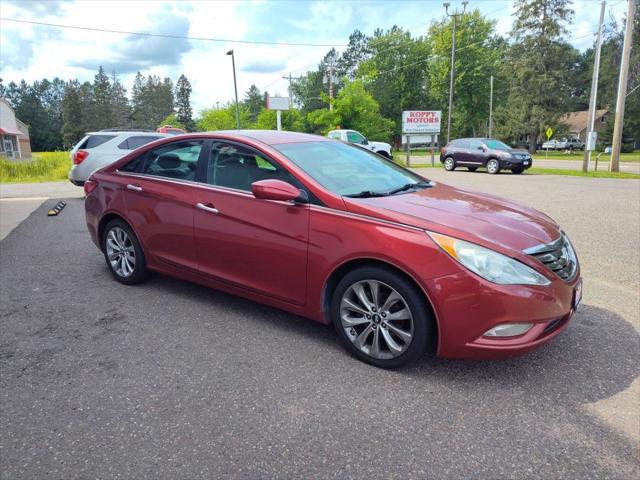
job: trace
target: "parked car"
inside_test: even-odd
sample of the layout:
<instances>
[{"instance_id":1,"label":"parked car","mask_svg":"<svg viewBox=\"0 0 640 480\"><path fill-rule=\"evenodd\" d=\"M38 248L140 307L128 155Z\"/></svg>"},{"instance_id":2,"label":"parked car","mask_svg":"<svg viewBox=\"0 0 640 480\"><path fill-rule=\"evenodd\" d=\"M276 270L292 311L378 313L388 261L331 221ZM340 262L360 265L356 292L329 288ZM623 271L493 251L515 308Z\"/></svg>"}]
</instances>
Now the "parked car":
<instances>
[{"instance_id":1,"label":"parked car","mask_svg":"<svg viewBox=\"0 0 640 480\"><path fill-rule=\"evenodd\" d=\"M473 173L479 168L486 168L489 174L496 174L505 169L511 170L515 174L519 174L532 166L532 157L526 150L514 149L498 140L489 138L464 138L451 141L440 151L440 160L447 171L452 171L459 166L463 166Z\"/></svg>"},{"instance_id":2,"label":"parked car","mask_svg":"<svg viewBox=\"0 0 640 480\"><path fill-rule=\"evenodd\" d=\"M366 149L388 158L392 158L392 148L390 144L382 142L376 142L370 141L362 134L354 130L344 130L336 130L330 131L327 135L329 138L343 141L359 145Z\"/></svg>"},{"instance_id":3,"label":"parked car","mask_svg":"<svg viewBox=\"0 0 640 480\"><path fill-rule=\"evenodd\" d=\"M186 131L177 127L174 127L170 125L165 125L161 127L160 127L155 131L158 133L164 133L172 135L178 135L187 133Z\"/></svg>"},{"instance_id":4,"label":"parked car","mask_svg":"<svg viewBox=\"0 0 640 480\"><path fill-rule=\"evenodd\" d=\"M91 175L84 186L86 219L91 238L102 253L115 280L128 285L142 282L150 271L171 275L261 302L325 324L332 323L345 347L360 360L385 368L398 367L420 358L431 344L440 357L493 358L521 354L549 341L566 327L582 296L579 264L568 237L552 219L530 208L486 194L474 193L431 181L361 148L309 134L266 131L234 131L183 135L147 145ZM234 328L226 320L214 319L223 328Z\"/></svg>"},{"instance_id":5,"label":"parked car","mask_svg":"<svg viewBox=\"0 0 640 480\"><path fill-rule=\"evenodd\" d=\"M91 173L98 169L116 161L137 148L159 139L168 137L168 134L160 134L152 131L128 130L103 130L88 133L71 150L70 154L73 165L69 172L68 177L71 182L78 186L82 186Z\"/></svg>"},{"instance_id":6,"label":"parked car","mask_svg":"<svg viewBox=\"0 0 640 480\"><path fill-rule=\"evenodd\" d=\"M559 139L555 139L544 142L541 146L543 150L584 150L585 146L583 142L579 139L575 138L563 138Z\"/></svg>"}]
</instances>

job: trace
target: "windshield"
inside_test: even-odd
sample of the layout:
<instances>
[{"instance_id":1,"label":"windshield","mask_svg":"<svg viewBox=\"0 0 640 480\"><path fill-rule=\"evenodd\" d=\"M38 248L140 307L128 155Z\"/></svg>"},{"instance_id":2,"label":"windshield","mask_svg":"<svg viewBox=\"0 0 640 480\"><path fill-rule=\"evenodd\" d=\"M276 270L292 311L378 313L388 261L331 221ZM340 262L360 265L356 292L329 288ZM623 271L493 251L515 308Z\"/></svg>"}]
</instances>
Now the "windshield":
<instances>
[{"instance_id":1,"label":"windshield","mask_svg":"<svg viewBox=\"0 0 640 480\"><path fill-rule=\"evenodd\" d=\"M490 149L506 150L510 149L510 147L504 143L498 140L493 139L489 139L484 141L485 145Z\"/></svg>"},{"instance_id":2,"label":"windshield","mask_svg":"<svg viewBox=\"0 0 640 480\"><path fill-rule=\"evenodd\" d=\"M273 145L277 149L325 188L334 193L344 196L368 196L385 195L411 184L424 184L423 178L377 155L357 147L338 142L321 141L315 142L296 143ZM358 195L364 192L370 195Z\"/></svg>"}]
</instances>

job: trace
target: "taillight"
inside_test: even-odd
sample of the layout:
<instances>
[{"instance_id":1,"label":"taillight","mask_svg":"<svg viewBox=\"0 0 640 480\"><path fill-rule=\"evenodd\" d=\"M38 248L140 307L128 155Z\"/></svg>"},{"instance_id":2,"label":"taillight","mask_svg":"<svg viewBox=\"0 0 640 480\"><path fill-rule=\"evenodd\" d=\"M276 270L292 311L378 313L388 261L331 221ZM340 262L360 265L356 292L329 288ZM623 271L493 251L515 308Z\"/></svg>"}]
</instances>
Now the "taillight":
<instances>
[{"instance_id":1,"label":"taillight","mask_svg":"<svg viewBox=\"0 0 640 480\"><path fill-rule=\"evenodd\" d=\"M93 191L97 186L97 182L94 181L89 179L85 181L83 186L85 194L86 195L87 195Z\"/></svg>"},{"instance_id":2,"label":"taillight","mask_svg":"<svg viewBox=\"0 0 640 480\"><path fill-rule=\"evenodd\" d=\"M89 154L90 153L85 150L79 150L74 153L73 159L73 163L77 165L81 163L86 159Z\"/></svg>"}]
</instances>

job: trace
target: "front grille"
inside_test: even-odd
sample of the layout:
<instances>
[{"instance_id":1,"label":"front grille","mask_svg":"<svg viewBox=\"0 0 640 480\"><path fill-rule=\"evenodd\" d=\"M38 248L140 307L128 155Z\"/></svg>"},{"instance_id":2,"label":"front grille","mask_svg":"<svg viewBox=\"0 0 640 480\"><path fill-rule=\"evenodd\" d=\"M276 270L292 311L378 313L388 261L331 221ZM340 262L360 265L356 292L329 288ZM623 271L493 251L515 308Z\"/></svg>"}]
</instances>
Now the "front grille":
<instances>
[{"instance_id":1,"label":"front grille","mask_svg":"<svg viewBox=\"0 0 640 480\"><path fill-rule=\"evenodd\" d=\"M548 244L541 245L527 249L524 252L535 258L556 274L557 276L566 281L572 280L577 270L577 260L572 246L565 234L563 232L559 239Z\"/></svg>"}]
</instances>

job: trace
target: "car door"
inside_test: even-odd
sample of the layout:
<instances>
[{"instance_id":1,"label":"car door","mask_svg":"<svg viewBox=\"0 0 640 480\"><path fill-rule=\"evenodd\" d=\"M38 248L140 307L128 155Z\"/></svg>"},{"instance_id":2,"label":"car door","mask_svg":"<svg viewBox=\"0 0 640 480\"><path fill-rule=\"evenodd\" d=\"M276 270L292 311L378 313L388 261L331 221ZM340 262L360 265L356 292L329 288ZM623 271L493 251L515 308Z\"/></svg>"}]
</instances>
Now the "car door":
<instances>
[{"instance_id":1,"label":"car door","mask_svg":"<svg viewBox=\"0 0 640 480\"><path fill-rule=\"evenodd\" d=\"M458 164L462 164L466 165L468 162L470 157L469 153L470 145L469 141L465 139L460 139L455 141L456 150L454 153L454 159Z\"/></svg>"},{"instance_id":2,"label":"car door","mask_svg":"<svg viewBox=\"0 0 640 480\"><path fill-rule=\"evenodd\" d=\"M465 154L465 161L467 165L474 166L479 166L484 164L485 159L486 155L484 149L485 149L484 145L482 141L478 139L469 139L468 142L468 148Z\"/></svg>"},{"instance_id":3,"label":"car door","mask_svg":"<svg viewBox=\"0 0 640 480\"><path fill-rule=\"evenodd\" d=\"M120 173L130 178L125 188L125 199L129 221L145 247L145 252L151 262L158 261L180 268L197 271L197 263L193 233L193 223L195 206L193 185L195 181L200 158L203 153L204 140L185 140L169 143L148 152L120 170Z\"/></svg>"},{"instance_id":4,"label":"car door","mask_svg":"<svg viewBox=\"0 0 640 480\"><path fill-rule=\"evenodd\" d=\"M292 303L302 305L306 300L307 258L309 219L309 205L289 202L256 199L251 192L251 183L265 179L278 179L302 187L282 166L263 154L242 144L224 141L214 141L206 162L205 185L196 188L194 227L196 247L199 268L202 274L249 290Z\"/></svg>"}]
</instances>

